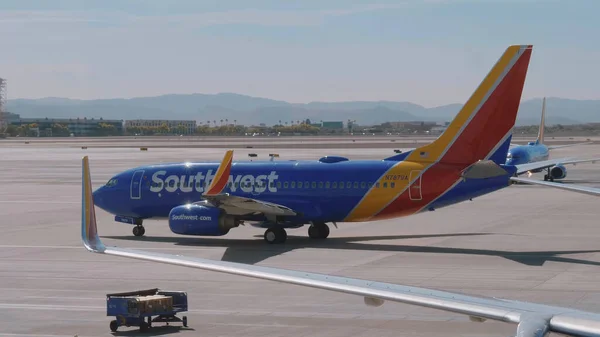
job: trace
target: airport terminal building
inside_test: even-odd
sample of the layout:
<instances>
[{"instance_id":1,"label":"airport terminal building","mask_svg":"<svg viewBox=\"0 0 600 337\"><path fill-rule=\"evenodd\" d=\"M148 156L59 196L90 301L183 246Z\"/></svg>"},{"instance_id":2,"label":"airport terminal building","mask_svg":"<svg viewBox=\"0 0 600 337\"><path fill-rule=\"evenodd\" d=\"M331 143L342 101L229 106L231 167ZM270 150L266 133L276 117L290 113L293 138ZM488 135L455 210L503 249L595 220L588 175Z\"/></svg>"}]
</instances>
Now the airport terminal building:
<instances>
[{"instance_id":1,"label":"airport terminal building","mask_svg":"<svg viewBox=\"0 0 600 337\"><path fill-rule=\"evenodd\" d=\"M22 118L17 114L14 114L8 120L10 125L18 127L22 126L32 129L39 136L51 136L56 135L57 131L63 131L76 136L116 135L122 134L123 130L123 120L109 120L101 118L97 119L93 118Z\"/></svg>"}]
</instances>

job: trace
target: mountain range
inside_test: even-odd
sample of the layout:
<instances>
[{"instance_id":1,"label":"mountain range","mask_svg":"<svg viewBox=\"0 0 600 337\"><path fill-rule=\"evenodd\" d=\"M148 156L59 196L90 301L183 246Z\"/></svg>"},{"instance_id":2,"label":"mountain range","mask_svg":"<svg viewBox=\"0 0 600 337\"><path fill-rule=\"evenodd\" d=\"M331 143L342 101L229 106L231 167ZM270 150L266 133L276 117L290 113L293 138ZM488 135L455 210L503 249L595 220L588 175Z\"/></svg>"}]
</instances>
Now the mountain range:
<instances>
[{"instance_id":1,"label":"mountain range","mask_svg":"<svg viewBox=\"0 0 600 337\"><path fill-rule=\"evenodd\" d=\"M310 119L310 122L355 120L359 125L371 125L391 121L429 121L444 122L451 121L463 104L451 104L430 108L408 102L384 101L359 101L295 103L230 93L217 94L172 94L150 97L83 100L63 98L17 99L7 100L6 111L19 114L24 118L71 118L138 119L179 119L196 120L203 123L216 120L218 125L221 119L246 125L257 125L261 123L273 125L280 121L286 122ZM546 121L547 125L561 124L565 125L594 122L600 122L600 100L579 100L551 97L547 99ZM541 97L522 101L517 119L517 125L539 125L542 102Z\"/></svg>"}]
</instances>

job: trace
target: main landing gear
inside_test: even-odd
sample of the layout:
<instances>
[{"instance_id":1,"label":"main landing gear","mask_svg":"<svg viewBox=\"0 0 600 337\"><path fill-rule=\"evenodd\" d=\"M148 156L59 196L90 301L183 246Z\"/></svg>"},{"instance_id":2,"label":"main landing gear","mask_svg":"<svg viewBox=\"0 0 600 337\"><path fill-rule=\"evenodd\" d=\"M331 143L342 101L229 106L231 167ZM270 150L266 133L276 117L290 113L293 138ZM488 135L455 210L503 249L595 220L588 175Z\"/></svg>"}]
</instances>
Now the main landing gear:
<instances>
[{"instance_id":1,"label":"main landing gear","mask_svg":"<svg viewBox=\"0 0 600 337\"><path fill-rule=\"evenodd\" d=\"M286 241L287 237L287 233L285 229L280 227L273 227L268 229L267 229L264 234L264 238L267 243L272 244L279 243L283 243Z\"/></svg>"},{"instance_id":2,"label":"main landing gear","mask_svg":"<svg viewBox=\"0 0 600 337\"><path fill-rule=\"evenodd\" d=\"M308 231L309 237L312 239L323 239L327 238L330 232L330 230L327 224L323 223L314 223L309 227Z\"/></svg>"},{"instance_id":3,"label":"main landing gear","mask_svg":"<svg viewBox=\"0 0 600 337\"><path fill-rule=\"evenodd\" d=\"M287 233L285 229L281 227L271 227L265 231L264 235L264 239L267 243L272 244L277 244L284 243L287 238ZM327 224L323 223L314 223L309 226L308 232L310 239L326 239L330 233L330 229Z\"/></svg>"}]
</instances>

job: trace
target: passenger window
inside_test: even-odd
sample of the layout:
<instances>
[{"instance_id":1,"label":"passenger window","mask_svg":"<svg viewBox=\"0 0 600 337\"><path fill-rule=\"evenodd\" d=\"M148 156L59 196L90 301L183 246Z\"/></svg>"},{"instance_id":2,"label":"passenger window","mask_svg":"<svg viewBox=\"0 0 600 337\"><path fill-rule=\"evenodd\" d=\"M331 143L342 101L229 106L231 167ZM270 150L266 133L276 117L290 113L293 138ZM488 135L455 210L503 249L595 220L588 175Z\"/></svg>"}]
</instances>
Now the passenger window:
<instances>
[{"instance_id":1,"label":"passenger window","mask_svg":"<svg viewBox=\"0 0 600 337\"><path fill-rule=\"evenodd\" d=\"M277 185L277 188L281 188L281 182L278 181L276 185Z\"/></svg>"},{"instance_id":2,"label":"passenger window","mask_svg":"<svg viewBox=\"0 0 600 337\"><path fill-rule=\"evenodd\" d=\"M270 182L270 187L273 188L275 187L275 183L274 182Z\"/></svg>"},{"instance_id":3,"label":"passenger window","mask_svg":"<svg viewBox=\"0 0 600 337\"><path fill-rule=\"evenodd\" d=\"M323 182L319 182L319 189L322 189L323 187Z\"/></svg>"},{"instance_id":4,"label":"passenger window","mask_svg":"<svg viewBox=\"0 0 600 337\"><path fill-rule=\"evenodd\" d=\"M380 184L378 181L376 184L376 188L380 188Z\"/></svg>"},{"instance_id":5,"label":"passenger window","mask_svg":"<svg viewBox=\"0 0 600 337\"><path fill-rule=\"evenodd\" d=\"M337 188L337 182L334 181L332 184L332 188L335 189Z\"/></svg>"},{"instance_id":6,"label":"passenger window","mask_svg":"<svg viewBox=\"0 0 600 337\"><path fill-rule=\"evenodd\" d=\"M391 182L390 185L391 188L395 188L395 182Z\"/></svg>"},{"instance_id":7,"label":"passenger window","mask_svg":"<svg viewBox=\"0 0 600 337\"><path fill-rule=\"evenodd\" d=\"M171 180L169 184L170 187L174 187L175 183L174 180Z\"/></svg>"},{"instance_id":8,"label":"passenger window","mask_svg":"<svg viewBox=\"0 0 600 337\"><path fill-rule=\"evenodd\" d=\"M356 190L358 187L358 182L354 182L353 186Z\"/></svg>"},{"instance_id":9,"label":"passenger window","mask_svg":"<svg viewBox=\"0 0 600 337\"><path fill-rule=\"evenodd\" d=\"M372 182L368 182L368 186L370 189L373 185L373 183Z\"/></svg>"},{"instance_id":10,"label":"passenger window","mask_svg":"<svg viewBox=\"0 0 600 337\"><path fill-rule=\"evenodd\" d=\"M363 190L366 186L366 183L365 182L361 182L361 187Z\"/></svg>"},{"instance_id":11,"label":"passenger window","mask_svg":"<svg viewBox=\"0 0 600 337\"><path fill-rule=\"evenodd\" d=\"M352 186L352 184L349 180L346 184L347 189L348 188L351 188Z\"/></svg>"},{"instance_id":12,"label":"passenger window","mask_svg":"<svg viewBox=\"0 0 600 337\"><path fill-rule=\"evenodd\" d=\"M200 188L201 187L201 183L200 182L196 182L196 188Z\"/></svg>"},{"instance_id":13,"label":"passenger window","mask_svg":"<svg viewBox=\"0 0 600 337\"><path fill-rule=\"evenodd\" d=\"M288 182L286 182L288 181L284 182L284 188L286 188L287 190L288 186Z\"/></svg>"},{"instance_id":14,"label":"passenger window","mask_svg":"<svg viewBox=\"0 0 600 337\"><path fill-rule=\"evenodd\" d=\"M314 190L316 187L316 182L313 181L311 184L311 186Z\"/></svg>"},{"instance_id":15,"label":"passenger window","mask_svg":"<svg viewBox=\"0 0 600 337\"><path fill-rule=\"evenodd\" d=\"M330 183L328 180L325 184L325 188L328 189L330 188Z\"/></svg>"},{"instance_id":16,"label":"passenger window","mask_svg":"<svg viewBox=\"0 0 600 337\"><path fill-rule=\"evenodd\" d=\"M306 181L304 183L305 188L309 188L309 183L310 182Z\"/></svg>"},{"instance_id":17,"label":"passenger window","mask_svg":"<svg viewBox=\"0 0 600 337\"><path fill-rule=\"evenodd\" d=\"M388 184L387 182L384 182L383 187L386 188L387 188Z\"/></svg>"},{"instance_id":18,"label":"passenger window","mask_svg":"<svg viewBox=\"0 0 600 337\"><path fill-rule=\"evenodd\" d=\"M295 188L295 183L293 180L291 183L291 188Z\"/></svg>"},{"instance_id":19,"label":"passenger window","mask_svg":"<svg viewBox=\"0 0 600 337\"><path fill-rule=\"evenodd\" d=\"M299 181L298 184L298 188L302 188L303 187L303 183Z\"/></svg>"},{"instance_id":20,"label":"passenger window","mask_svg":"<svg viewBox=\"0 0 600 337\"><path fill-rule=\"evenodd\" d=\"M344 182L340 182L339 184L339 188L342 189L344 188Z\"/></svg>"}]
</instances>

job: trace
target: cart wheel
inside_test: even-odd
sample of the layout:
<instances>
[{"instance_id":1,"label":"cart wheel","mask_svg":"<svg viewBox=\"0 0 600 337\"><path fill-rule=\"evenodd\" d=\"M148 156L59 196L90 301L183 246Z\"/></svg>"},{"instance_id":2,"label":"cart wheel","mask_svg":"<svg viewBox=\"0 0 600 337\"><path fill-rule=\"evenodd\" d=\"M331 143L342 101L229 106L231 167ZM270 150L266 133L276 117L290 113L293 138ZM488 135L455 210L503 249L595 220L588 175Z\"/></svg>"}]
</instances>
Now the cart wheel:
<instances>
[{"instance_id":1,"label":"cart wheel","mask_svg":"<svg viewBox=\"0 0 600 337\"><path fill-rule=\"evenodd\" d=\"M140 324L140 331L143 332L147 331L149 329L149 325L145 322L143 320Z\"/></svg>"},{"instance_id":2,"label":"cart wheel","mask_svg":"<svg viewBox=\"0 0 600 337\"><path fill-rule=\"evenodd\" d=\"M183 324L184 327L188 327L187 322L187 316L183 316L182 318Z\"/></svg>"},{"instance_id":3,"label":"cart wheel","mask_svg":"<svg viewBox=\"0 0 600 337\"><path fill-rule=\"evenodd\" d=\"M112 332L116 332L118 328L118 322L116 320L112 320L110 323L110 329Z\"/></svg>"}]
</instances>

